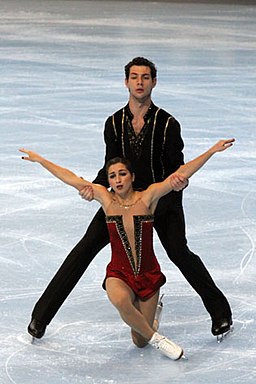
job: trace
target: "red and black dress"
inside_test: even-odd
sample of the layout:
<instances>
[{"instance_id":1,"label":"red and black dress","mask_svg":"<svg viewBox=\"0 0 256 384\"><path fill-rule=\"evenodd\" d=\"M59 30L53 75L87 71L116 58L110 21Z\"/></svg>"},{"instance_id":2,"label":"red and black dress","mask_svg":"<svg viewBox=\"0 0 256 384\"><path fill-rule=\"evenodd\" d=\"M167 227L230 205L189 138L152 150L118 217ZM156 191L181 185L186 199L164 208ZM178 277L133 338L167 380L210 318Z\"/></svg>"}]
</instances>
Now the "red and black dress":
<instances>
[{"instance_id":1,"label":"red and black dress","mask_svg":"<svg viewBox=\"0 0 256 384\"><path fill-rule=\"evenodd\" d=\"M123 219L122 215L106 216L106 221L109 233L112 252L111 260L107 267L106 276L102 287L105 289L105 282L107 277L115 277L124 281L141 300L146 300L153 296L166 281L164 274L161 271L153 249L153 215L133 215L134 226L135 246L136 255L133 256L131 248L127 234L124 228ZM136 257L136 262L133 258Z\"/></svg>"}]
</instances>

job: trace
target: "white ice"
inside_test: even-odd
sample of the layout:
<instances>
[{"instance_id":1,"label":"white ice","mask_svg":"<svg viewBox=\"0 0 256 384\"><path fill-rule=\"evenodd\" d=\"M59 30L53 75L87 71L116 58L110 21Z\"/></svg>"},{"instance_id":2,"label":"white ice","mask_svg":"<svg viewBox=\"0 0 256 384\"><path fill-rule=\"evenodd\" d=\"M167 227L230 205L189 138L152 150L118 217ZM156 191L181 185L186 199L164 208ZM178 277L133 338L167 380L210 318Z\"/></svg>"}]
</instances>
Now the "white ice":
<instances>
[{"instance_id":1,"label":"white ice","mask_svg":"<svg viewBox=\"0 0 256 384\"><path fill-rule=\"evenodd\" d=\"M209 2L71 1L0 0L0 146L1 150L0 165L1 178L0 191L0 287L0 384L31 384L99 384L176 383L181 384L256 383L256 301L255 297L256 189L256 118L256 8L253 2ZM163 288L165 299L161 330L184 347L188 360L173 362L150 348L136 349L131 343L129 331L107 299L101 285L110 251L108 246L98 255L49 326L45 337L33 344L26 330L33 306L68 253L82 236L98 206L81 200L75 190L60 183L35 164L22 162L17 148L24 146L32 149L92 180L103 163L104 149L102 132L106 117L124 105L128 95L123 83L123 67L132 57L144 55L158 64L158 84L153 94L154 102L172 113L182 124L186 160L194 157L220 138L235 137L237 142L232 149L217 155L193 178L184 194L188 241L191 249L200 255L217 284L229 299L233 310L234 330L220 345L210 333L211 321L199 298L165 254L155 235L155 248L168 281Z\"/></svg>"}]
</instances>

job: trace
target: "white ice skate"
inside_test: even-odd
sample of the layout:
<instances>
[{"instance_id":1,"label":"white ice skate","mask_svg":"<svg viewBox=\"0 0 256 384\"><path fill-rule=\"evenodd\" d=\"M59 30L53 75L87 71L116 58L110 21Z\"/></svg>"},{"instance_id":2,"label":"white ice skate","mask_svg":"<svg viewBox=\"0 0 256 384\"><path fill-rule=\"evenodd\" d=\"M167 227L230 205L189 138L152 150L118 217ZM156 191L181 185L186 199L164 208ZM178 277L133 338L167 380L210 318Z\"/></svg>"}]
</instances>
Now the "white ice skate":
<instances>
[{"instance_id":1,"label":"white ice skate","mask_svg":"<svg viewBox=\"0 0 256 384\"><path fill-rule=\"evenodd\" d=\"M183 349L178 345L173 342L164 336L159 334L158 332L155 332L149 342L149 344L156 348L157 349L163 354L169 358L173 360L179 360L182 356L183 358Z\"/></svg>"}]
</instances>

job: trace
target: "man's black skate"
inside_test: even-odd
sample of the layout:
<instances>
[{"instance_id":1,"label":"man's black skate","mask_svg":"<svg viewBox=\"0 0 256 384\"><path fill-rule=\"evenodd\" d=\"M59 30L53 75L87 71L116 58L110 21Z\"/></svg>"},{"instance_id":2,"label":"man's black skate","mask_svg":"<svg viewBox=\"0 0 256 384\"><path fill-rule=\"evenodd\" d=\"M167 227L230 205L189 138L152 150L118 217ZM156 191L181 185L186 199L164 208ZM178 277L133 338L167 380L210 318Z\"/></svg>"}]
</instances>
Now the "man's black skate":
<instances>
[{"instance_id":1,"label":"man's black skate","mask_svg":"<svg viewBox=\"0 0 256 384\"><path fill-rule=\"evenodd\" d=\"M32 337L40 339L41 338L42 338L45 333L47 325L47 324L43 322L36 319L32 319L29 325L28 326L28 332Z\"/></svg>"},{"instance_id":2,"label":"man's black skate","mask_svg":"<svg viewBox=\"0 0 256 384\"><path fill-rule=\"evenodd\" d=\"M212 328L211 330L213 335L216 336L217 336L217 341L220 342L224 339L223 338L225 335L233 330L232 323L233 325L232 318L230 317L226 318L224 318L212 321Z\"/></svg>"}]
</instances>

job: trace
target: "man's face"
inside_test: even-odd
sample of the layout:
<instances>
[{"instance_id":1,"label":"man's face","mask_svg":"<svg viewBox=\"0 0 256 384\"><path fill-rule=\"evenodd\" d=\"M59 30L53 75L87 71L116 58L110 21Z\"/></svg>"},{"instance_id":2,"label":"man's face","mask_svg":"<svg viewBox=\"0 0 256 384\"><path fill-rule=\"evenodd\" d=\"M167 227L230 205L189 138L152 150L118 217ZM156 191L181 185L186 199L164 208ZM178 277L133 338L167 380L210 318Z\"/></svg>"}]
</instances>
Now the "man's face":
<instances>
[{"instance_id":1,"label":"man's face","mask_svg":"<svg viewBox=\"0 0 256 384\"><path fill-rule=\"evenodd\" d=\"M153 80L151 76L151 72L149 67L145 66L137 66L135 65L130 68L129 78L125 80L125 84L128 89L129 89L130 95L132 97L133 97L139 101L141 101L145 100L151 96L152 89L155 87L156 83L156 78Z\"/></svg>"}]
</instances>

